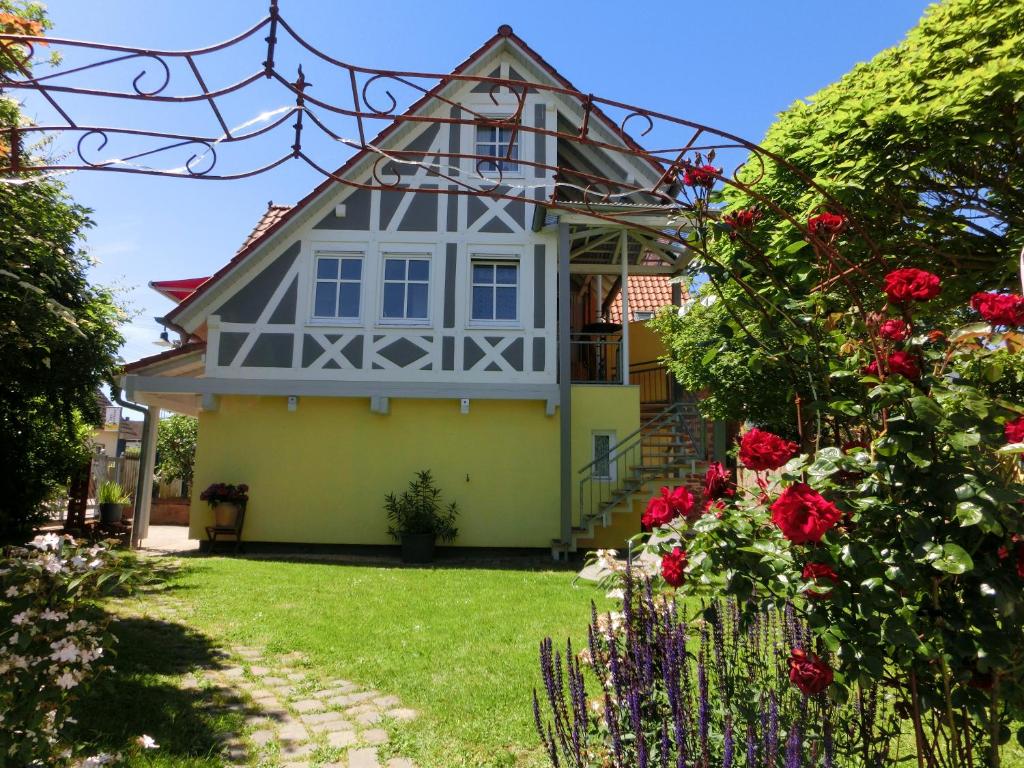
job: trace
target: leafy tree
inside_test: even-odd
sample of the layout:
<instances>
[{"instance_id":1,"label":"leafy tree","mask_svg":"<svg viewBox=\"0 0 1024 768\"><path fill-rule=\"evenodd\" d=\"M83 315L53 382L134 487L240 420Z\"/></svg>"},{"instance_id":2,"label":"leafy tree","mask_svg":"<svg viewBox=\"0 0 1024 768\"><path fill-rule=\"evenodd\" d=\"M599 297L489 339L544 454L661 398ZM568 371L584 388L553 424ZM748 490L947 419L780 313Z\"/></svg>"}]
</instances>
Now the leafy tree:
<instances>
[{"instance_id":1,"label":"leafy tree","mask_svg":"<svg viewBox=\"0 0 1024 768\"><path fill-rule=\"evenodd\" d=\"M40 515L41 502L67 484L70 475L85 459L84 436L100 419L95 392L116 371L116 352L122 340L116 326L124 317L109 290L89 285L86 274L90 261L81 248L83 231L91 225L86 209L71 202L61 183L48 178L17 185L0 182L0 360L0 466L0 541L22 541ZM0 23L6 31L40 30L45 19L39 5L0 1ZM0 98L0 126L16 124L22 118L14 101ZM0 65L10 66L13 54L6 50ZM3 143L0 154L13 150Z\"/></svg>"},{"instance_id":2,"label":"leafy tree","mask_svg":"<svg viewBox=\"0 0 1024 768\"><path fill-rule=\"evenodd\" d=\"M677 374L683 382L707 380L701 369L712 365L719 385L707 406L764 424L777 423L779 401L812 403L822 394L813 390L804 368L825 365L817 351L830 332L828 315L864 303L863 290L895 266L912 265L958 279L946 282L943 293L927 311L946 330L962 322L967 297L976 290L1010 287L1017 282L1018 255L1024 245L1024 46L1024 4L1002 0L949 0L932 7L902 43L881 53L805 101L794 103L770 128L761 146L788 164L749 162L738 176L743 185L711 196L731 211L756 207L761 217L750 235L714 238L708 245L708 257L695 263L710 279L703 292L723 299L715 308L691 313L680 322L664 325ZM842 206L850 221L850 236L842 244L841 263L834 274L820 275L814 267L816 256L806 242L793 242L806 218L820 211L824 191ZM821 298L812 313L785 310L789 292L810 296L821 281L829 281L828 299ZM773 398L751 398L744 381L762 379ZM758 292L756 301L741 285L741 280ZM720 350L720 359L711 364L709 349Z\"/></svg>"},{"instance_id":3,"label":"leafy tree","mask_svg":"<svg viewBox=\"0 0 1024 768\"><path fill-rule=\"evenodd\" d=\"M160 421L158 429L157 452L159 459L157 471L163 481L179 479L183 482L182 492L186 496L192 483L198 430L198 419L182 414L175 414Z\"/></svg>"}]
</instances>

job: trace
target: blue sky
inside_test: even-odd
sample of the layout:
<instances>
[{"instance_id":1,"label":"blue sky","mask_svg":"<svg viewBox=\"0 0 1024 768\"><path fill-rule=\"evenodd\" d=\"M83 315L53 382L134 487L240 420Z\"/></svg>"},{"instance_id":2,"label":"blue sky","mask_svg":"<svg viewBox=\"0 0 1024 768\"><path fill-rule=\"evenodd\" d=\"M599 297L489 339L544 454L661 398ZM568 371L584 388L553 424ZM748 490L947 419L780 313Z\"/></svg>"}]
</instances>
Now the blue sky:
<instances>
[{"instance_id":1,"label":"blue sky","mask_svg":"<svg viewBox=\"0 0 1024 768\"><path fill-rule=\"evenodd\" d=\"M929 4L920 0L772 0L622 2L559 0L488 3L447 0L381 0L365 3L318 0L279 0L283 17L312 43L339 59L370 67L448 72L505 22L581 90L695 120L757 141L779 111L840 77L857 63L900 41ZM99 172L80 172L66 177L73 198L94 210L95 228L89 233L88 248L97 261L92 280L118 287L134 318L125 331L124 357L130 360L160 351L153 343L160 329L153 319L173 306L146 286L149 280L210 275L230 258L269 202L293 203L320 181L309 167L293 163L248 180L217 182L137 177ZM194 48L228 39L264 17L267 3L255 0L101 0L52 0L48 5L56 36L167 49ZM109 101L101 103L72 102L73 114L81 123L129 124L138 113ZM269 87L233 103L230 125L292 101ZM216 60L208 72L213 80L255 70L263 59L255 48L229 61ZM167 131L199 119L193 111L163 112ZM349 151L325 146L327 166L341 165ZM28 113L45 119L42 107L29 100ZM111 80L108 85L124 87L124 80Z\"/></svg>"}]
</instances>

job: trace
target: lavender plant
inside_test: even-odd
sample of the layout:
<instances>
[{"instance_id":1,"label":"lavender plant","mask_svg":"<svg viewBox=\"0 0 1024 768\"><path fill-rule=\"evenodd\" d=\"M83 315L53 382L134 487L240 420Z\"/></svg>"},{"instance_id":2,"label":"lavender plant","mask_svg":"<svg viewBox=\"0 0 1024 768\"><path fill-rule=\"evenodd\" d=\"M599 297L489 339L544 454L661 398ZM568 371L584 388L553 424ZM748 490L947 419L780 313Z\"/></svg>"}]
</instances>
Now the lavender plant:
<instances>
[{"instance_id":1,"label":"lavender plant","mask_svg":"<svg viewBox=\"0 0 1024 768\"><path fill-rule=\"evenodd\" d=\"M705 603L692 617L673 597L657 593L646 578L638 579L627 569L624 580L621 612L600 614L593 607L587 646L578 652L567 642L564 654L556 651L550 637L540 644L540 662L543 692L534 691L534 720L545 751L553 766L620 768L795 768L888 765L900 756L900 728L893 705L878 709L879 692L873 688L847 702L832 701L825 693L805 694L791 683L790 670L794 651L811 654L811 634L792 608L743 613L754 618L746 622L735 602Z\"/></svg>"}]
</instances>

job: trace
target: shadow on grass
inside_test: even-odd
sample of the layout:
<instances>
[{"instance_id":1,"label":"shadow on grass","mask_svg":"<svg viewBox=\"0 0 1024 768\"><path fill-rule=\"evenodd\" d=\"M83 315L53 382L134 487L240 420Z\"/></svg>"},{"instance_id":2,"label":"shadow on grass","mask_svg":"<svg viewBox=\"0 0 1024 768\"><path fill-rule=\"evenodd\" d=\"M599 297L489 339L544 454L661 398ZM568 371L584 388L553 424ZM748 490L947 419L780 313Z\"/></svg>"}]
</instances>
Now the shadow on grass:
<instances>
[{"instance_id":1,"label":"shadow on grass","mask_svg":"<svg viewBox=\"0 0 1024 768\"><path fill-rule=\"evenodd\" d=\"M239 731L248 711L241 696L233 689L215 686L203 680L202 671L224 666L224 654L218 650L211 639L181 624L150 618L117 618L111 625L111 630L118 639L110 665L97 680L96 685L76 703L74 714L77 721L69 735L77 743L88 744L97 751L134 753L139 761L129 760L128 765L220 766L224 738ZM150 735L159 745L159 749L140 757L136 741L141 734Z\"/></svg>"}]
</instances>

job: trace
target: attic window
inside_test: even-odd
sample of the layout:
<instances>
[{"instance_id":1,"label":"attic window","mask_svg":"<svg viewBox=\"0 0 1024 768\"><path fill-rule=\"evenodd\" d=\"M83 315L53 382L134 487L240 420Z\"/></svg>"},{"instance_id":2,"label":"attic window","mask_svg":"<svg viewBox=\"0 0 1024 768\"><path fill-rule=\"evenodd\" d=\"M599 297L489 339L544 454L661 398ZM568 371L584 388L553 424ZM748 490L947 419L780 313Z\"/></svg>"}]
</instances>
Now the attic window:
<instances>
[{"instance_id":1,"label":"attic window","mask_svg":"<svg viewBox=\"0 0 1024 768\"><path fill-rule=\"evenodd\" d=\"M484 160L479 162L479 170L486 173L497 173L500 169L501 173L518 173L520 169L518 164L519 152L518 135L509 152L510 143L513 139L513 132L511 128L488 125L476 125L476 155L486 157L503 158L495 161L488 161Z\"/></svg>"},{"instance_id":2,"label":"attic window","mask_svg":"<svg viewBox=\"0 0 1024 768\"><path fill-rule=\"evenodd\" d=\"M359 320L360 315L360 303L362 268L362 253L318 253L316 257L316 274L313 317L319 319Z\"/></svg>"}]
</instances>

